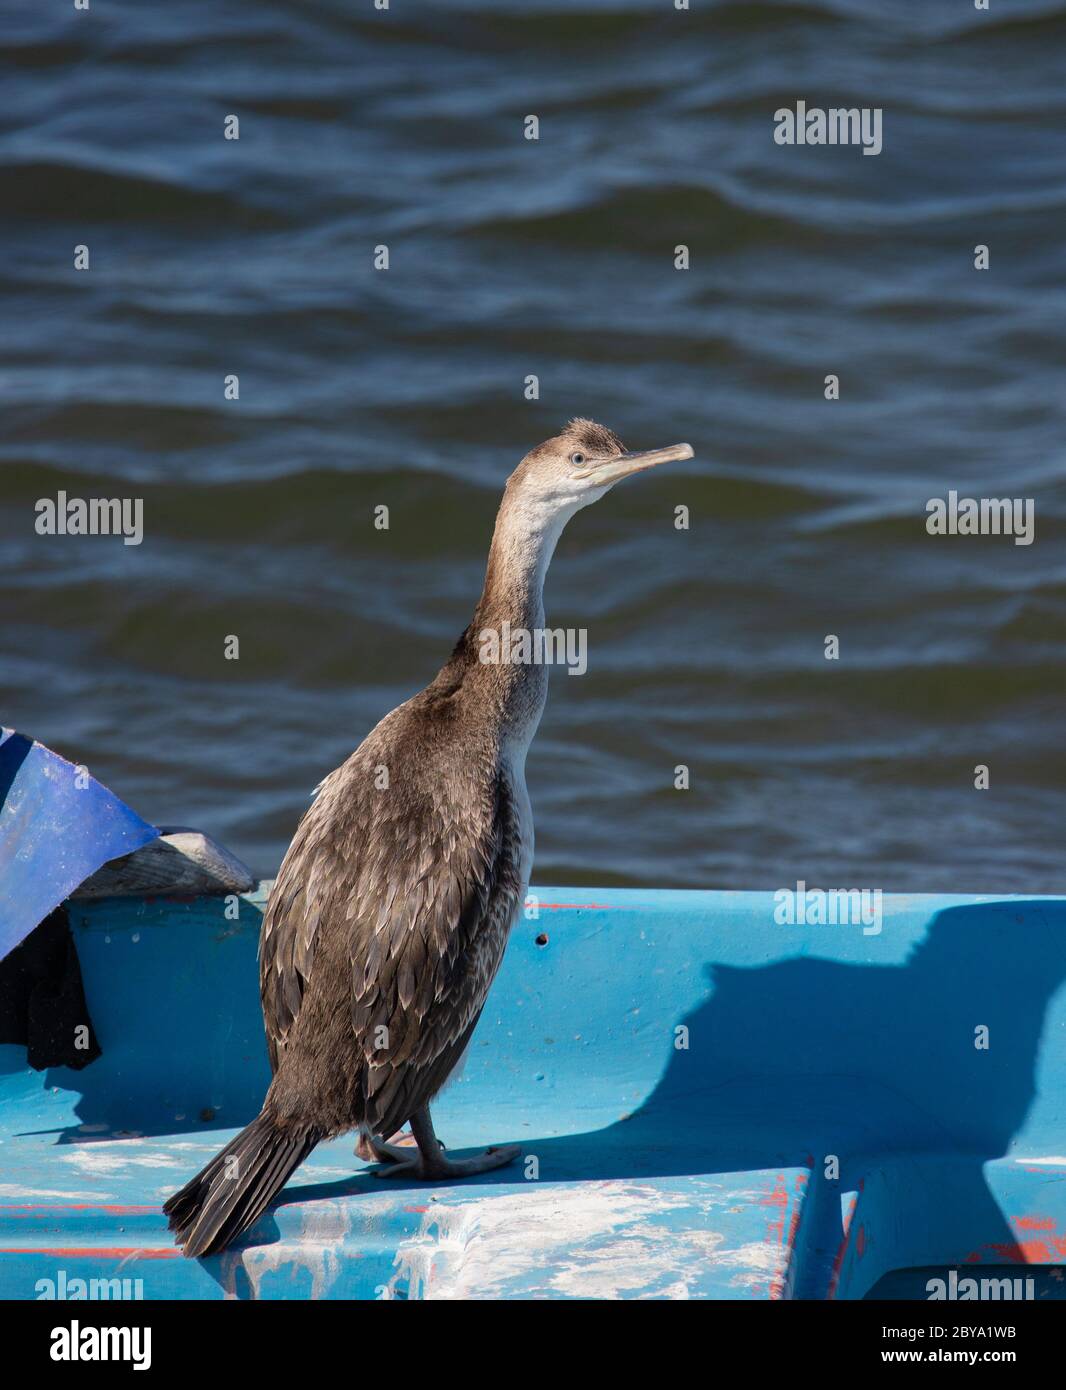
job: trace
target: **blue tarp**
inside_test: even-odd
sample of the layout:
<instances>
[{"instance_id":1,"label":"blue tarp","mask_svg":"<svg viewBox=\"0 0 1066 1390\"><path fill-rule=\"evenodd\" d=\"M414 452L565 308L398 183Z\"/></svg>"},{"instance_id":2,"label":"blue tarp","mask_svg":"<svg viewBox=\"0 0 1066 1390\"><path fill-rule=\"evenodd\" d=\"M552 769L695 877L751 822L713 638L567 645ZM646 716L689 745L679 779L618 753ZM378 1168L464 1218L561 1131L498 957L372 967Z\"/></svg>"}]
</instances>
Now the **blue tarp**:
<instances>
[{"instance_id":1,"label":"blue tarp","mask_svg":"<svg viewBox=\"0 0 1066 1390\"><path fill-rule=\"evenodd\" d=\"M156 838L160 833L86 772L35 741L10 729L0 727L0 960L19 944L43 919L104 863L131 852Z\"/></svg>"}]
</instances>

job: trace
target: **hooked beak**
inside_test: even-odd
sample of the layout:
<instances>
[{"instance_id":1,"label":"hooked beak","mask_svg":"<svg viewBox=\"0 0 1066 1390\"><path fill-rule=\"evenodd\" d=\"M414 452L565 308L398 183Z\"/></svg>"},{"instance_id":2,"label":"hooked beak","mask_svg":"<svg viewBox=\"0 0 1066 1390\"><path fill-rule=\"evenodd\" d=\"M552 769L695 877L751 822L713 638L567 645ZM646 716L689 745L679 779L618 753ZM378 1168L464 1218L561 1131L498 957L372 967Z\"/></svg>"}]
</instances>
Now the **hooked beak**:
<instances>
[{"instance_id":1,"label":"hooked beak","mask_svg":"<svg viewBox=\"0 0 1066 1390\"><path fill-rule=\"evenodd\" d=\"M576 480L588 479L596 486L608 485L632 474L664 463L692 458L695 452L687 442L650 451L626 453L600 463L593 463L574 472L571 476Z\"/></svg>"}]
</instances>

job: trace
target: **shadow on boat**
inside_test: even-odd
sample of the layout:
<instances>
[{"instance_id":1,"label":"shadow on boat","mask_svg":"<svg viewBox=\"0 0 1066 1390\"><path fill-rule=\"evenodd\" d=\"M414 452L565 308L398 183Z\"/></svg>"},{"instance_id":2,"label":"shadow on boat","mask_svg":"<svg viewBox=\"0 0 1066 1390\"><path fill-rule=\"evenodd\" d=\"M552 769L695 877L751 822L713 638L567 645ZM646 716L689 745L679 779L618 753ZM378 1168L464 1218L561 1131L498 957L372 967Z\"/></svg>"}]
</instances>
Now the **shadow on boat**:
<instances>
[{"instance_id":1,"label":"shadow on boat","mask_svg":"<svg viewBox=\"0 0 1066 1390\"><path fill-rule=\"evenodd\" d=\"M1036 1092L1041 1038L1048 1001L1066 976L1066 907L1052 902L994 903L943 910L934 918L926 936L901 965L869 965L803 957L752 968L707 964L705 999L682 1019L662 1077L635 1112L605 1128L524 1142L524 1153L536 1156L541 1181L627 1181L808 1166L824 1197L835 1198L839 1232L839 1194L859 1189L874 1166L898 1165L904 1177L894 1193L892 1219L922 1240L922 1228L949 1230L955 1220L1005 1259L1017 1258L1019 1231L1011 1228L985 1180L984 1163L1004 1155L1024 1125ZM366 1181L303 1188L280 1201L304 1200L363 1190ZM492 1175L498 1183L514 1182L514 1169ZM514 1134L485 1137L511 1141Z\"/></svg>"}]
</instances>

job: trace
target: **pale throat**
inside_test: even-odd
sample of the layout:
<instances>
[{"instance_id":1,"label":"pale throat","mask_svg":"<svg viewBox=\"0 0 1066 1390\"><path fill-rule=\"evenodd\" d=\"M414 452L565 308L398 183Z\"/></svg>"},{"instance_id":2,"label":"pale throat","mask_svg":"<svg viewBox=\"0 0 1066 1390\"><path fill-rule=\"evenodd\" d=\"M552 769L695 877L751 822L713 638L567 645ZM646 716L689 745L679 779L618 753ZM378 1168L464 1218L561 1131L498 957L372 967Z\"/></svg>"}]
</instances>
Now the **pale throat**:
<instances>
[{"instance_id":1,"label":"pale throat","mask_svg":"<svg viewBox=\"0 0 1066 1390\"><path fill-rule=\"evenodd\" d=\"M497 518L489 556L484 588L475 618L497 623L507 619L513 627L535 628L544 625L543 589L546 575L559 538L567 522L579 508L579 504L561 506L506 493Z\"/></svg>"},{"instance_id":2,"label":"pale throat","mask_svg":"<svg viewBox=\"0 0 1066 1390\"><path fill-rule=\"evenodd\" d=\"M546 574L560 536L568 520L579 508L579 504L564 506L541 504L518 495L506 495L498 514L487 567L485 585L473 620L474 636L487 629L514 634L520 630L532 633L545 626L543 591ZM519 769L524 765L525 754L540 721L547 695L548 672L542 664L503 664L483 668L496 691L509 752Z\"/></svg>"}]
</instances>

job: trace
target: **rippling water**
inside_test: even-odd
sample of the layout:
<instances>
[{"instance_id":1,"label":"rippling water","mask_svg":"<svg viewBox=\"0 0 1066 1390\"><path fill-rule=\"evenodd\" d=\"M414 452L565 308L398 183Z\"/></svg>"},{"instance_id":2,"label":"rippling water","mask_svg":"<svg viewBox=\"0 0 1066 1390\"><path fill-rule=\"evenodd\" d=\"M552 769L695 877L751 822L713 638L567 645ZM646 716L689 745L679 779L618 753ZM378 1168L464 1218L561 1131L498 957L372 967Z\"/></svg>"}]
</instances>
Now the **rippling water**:
<instances>
[{"instance_id":1,"label":"rippling water","mask_svg":"<svg viewBox=\"0 0 1066 1390\"><path fill-rule=\"evenodd\" d=\"M0 489L2 718L78 759L149 817L207 828L262 872L273 871L312 789L384 712L430 679L471 614L501 482L522 453L575 413L604 420L634 448L690 439L697 458L627 484L570 525L548 579L549 620L588 629L589 674L557 675L528 771L538 826L537 881L774 888L790 884L1002 891L1062 889L1062 701L1066 651L1066 486L1063 479L1065 6L995 3L987 15L958 0L898 6L859 0L782 5L557 0L394 1L387 15L345 0L95 5L88 14L42 5L5 18L0 176L3 198ZM35 536L34 502L58 493L144 498L145 543ZM948 492L1035 499L1037 543L926 535L925 505ZM776 146L772 112L796 103L883 107L884 151ZM240 374L240 402L222 398L228 373ZM74 245L89 245L91 270L73 269ZM841 400L824 400L826 374L840 374ZM376 505L391 507L391 530L372 528ZM990 246L990 270L974 270L974 245ZM227 634L240 636L240 662L222 657ZM691 768L691 790L673 790L678 763ZM990 766L990 789L973 789L975 764ZM540 141L522 138L528 113L540 116ZM228 114L240 116L240 141L222 139ZM840 637L840 661L824 660L825 635ZM690 531L673 529L677 505L691 508ZM378 243L391 251L388 273L371 264ZM691 269L673 269L679 243L690 246ZM523 399L528 374L540 377L540 400Z\"/></svg>"}]
</instances>

